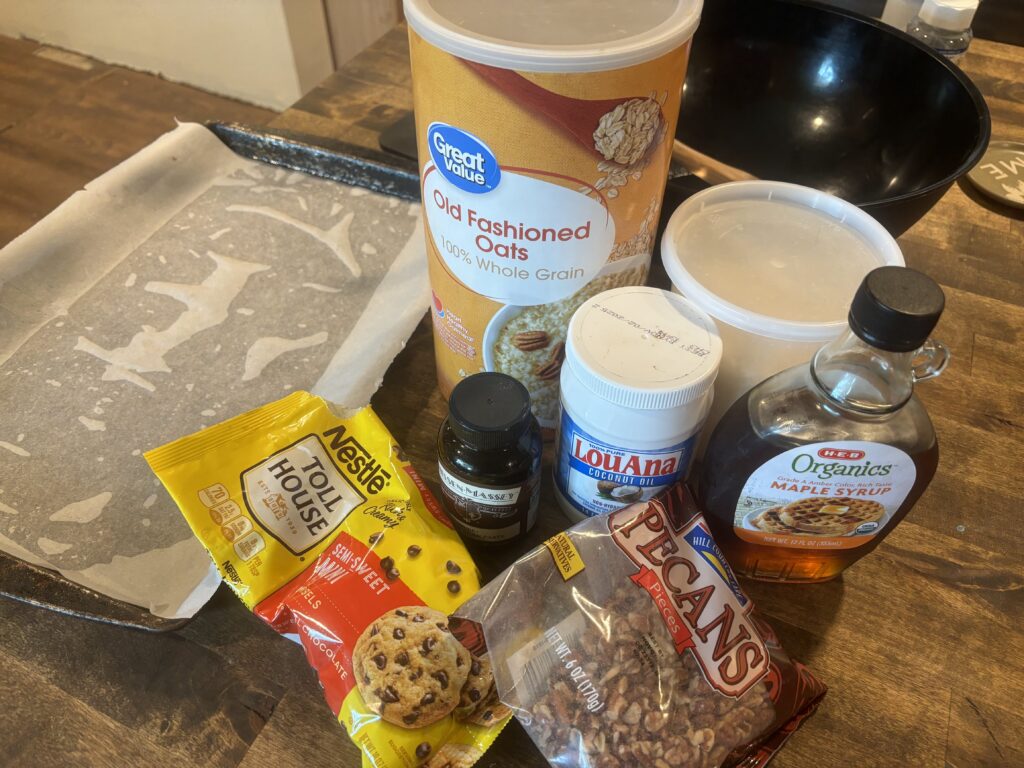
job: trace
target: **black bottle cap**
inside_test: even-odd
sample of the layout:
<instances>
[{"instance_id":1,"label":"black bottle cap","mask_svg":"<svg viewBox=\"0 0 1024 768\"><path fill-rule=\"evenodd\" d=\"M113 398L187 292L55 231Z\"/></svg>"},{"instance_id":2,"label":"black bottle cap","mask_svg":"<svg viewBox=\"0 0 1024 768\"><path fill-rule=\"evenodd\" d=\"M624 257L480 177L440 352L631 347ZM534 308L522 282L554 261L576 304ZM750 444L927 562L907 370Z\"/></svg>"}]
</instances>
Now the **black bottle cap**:
<instances>
[{"instance_id":1,"label":"black bottle cap","mask_svg":"<svg viewBox=\"0 0 1024 768\"><path fill-rule=\"evenodd\" d=\"M922 346L937 323L944 307L944 294L938 284L924 273L905 267L887 266L874 269L864 278L853 299L849 315L849 327L858 337L870 345L887 351L904 352L916 350Z\"/></svg>"},{"instance_id":2,"label":"black bottle cap","mask_svg":"<svg viewBox=\"0 0 1024 768\"><path fill-rule=\"evenodd\" d=\"M491 450L513 445L529 427L532 419L529 394L525 386L510 376L497 372L481 372L468 377L459 382L452 391L449 400L449 423L456 436L462 441L479 450Z\"/></svg>"}]
</instances>

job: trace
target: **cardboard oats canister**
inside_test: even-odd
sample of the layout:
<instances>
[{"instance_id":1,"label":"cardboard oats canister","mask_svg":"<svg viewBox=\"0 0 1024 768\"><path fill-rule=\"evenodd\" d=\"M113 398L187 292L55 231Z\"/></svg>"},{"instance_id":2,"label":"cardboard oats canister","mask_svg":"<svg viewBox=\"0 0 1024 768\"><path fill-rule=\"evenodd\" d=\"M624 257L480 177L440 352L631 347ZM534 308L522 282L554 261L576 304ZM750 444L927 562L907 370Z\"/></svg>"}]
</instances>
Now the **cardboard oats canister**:
<instances>
[{"instance_id":1,"label":"cardboard oats canister","mask_svg":"<svg viewBox=\"0 0 1024 768\"><path fill-rule=\"evenodd\" d=\"M699 20L701 0L636 0L632 3L586 0L404 0L409 32L424 217L433 301L432 315L439 384L445 397L461 378L486 369L512 374L528 387L541 426L554 427L558 410L558 383L567 326L575 309L602 290L643 283L648 271L675 131L690 42Z\"/></svg>"}]
</instances>

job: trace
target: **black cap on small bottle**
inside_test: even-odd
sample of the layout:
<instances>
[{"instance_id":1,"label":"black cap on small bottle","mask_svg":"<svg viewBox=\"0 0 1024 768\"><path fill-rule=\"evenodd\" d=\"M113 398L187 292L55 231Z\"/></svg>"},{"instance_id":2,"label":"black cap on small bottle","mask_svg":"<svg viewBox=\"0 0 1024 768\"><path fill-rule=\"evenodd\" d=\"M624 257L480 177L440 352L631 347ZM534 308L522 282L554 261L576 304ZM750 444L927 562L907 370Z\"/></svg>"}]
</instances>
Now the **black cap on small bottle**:
<instances>
[{"instance_id":1,"label":"black cap on small bottle","mask_svg":"<svg viewBox=\"0 0 1024 768\"><path fill-rule=\"evenodd\" d=\"M938 284L924 273L905 267L887 266L874 269L864 278L853 299L849 315L849 327L858 337L870 345L887 351L904 352L916 350L922 346L936 325L944 307L944 295Z\"/></svg>"},{"instance_id":2,"label":"black cap on small bottle","mask_svg":"<svg viewBox=\"0 0 1024 768\"><path fill-rule=\"evenodd\" d=\"M532 418L529 392L522 383L508 375L497 372L482 372L465 378L456 385L449 398L449 423L456 436L462 441L480 450L492 450L514 444L529 426Z\"/></svg>"}]
</instances>

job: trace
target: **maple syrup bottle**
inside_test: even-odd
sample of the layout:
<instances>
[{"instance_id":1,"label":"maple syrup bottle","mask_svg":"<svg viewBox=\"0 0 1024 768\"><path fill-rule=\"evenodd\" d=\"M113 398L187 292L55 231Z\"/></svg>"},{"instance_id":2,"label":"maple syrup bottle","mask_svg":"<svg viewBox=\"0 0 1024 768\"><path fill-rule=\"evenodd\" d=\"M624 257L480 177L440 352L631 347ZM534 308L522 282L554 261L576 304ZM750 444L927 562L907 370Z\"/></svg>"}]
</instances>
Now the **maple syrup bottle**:
<instances>
[{"instance_id":1,"label":"maple syrup bottle","mask_svg":"<svg viewBox=\"0 0 1024 768\"><path fill-rule=\"evenodd\" d=\"M704 456L698 493L715 537L736 572L756 579L784 582L815 582L831 579L874 548L900 522L928 486L938 465L938 448L931 420L913 391L914 383L939 375L949 360L945 346L928 338L944 308L944 296L937 283L922 273L905 267L881 267L868 274L857 291L849 313L849 330L819 350L810 364L794 367L768 378L734 403L716 426Z\"/></svg>"}]
</instances>

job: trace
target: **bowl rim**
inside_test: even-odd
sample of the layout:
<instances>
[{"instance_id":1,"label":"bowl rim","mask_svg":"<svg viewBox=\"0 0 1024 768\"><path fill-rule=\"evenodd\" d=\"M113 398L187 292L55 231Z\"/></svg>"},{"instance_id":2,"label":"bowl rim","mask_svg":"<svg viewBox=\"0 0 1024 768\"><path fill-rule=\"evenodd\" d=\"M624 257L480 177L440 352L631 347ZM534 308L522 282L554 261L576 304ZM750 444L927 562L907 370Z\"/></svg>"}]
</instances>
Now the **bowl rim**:
<instances>
[{"instance_id":1,"label":"bowl rim","mask_svg":"<svg viewBox=\"0 0 1024 768\"><path fill-rule=\"evenodd\" d=\"M845 17L854 22L866 24L886 34L891 34L914 46L945 68L963 87L974 104L979 121L979 140L967 157L954 171L935 182L915 190L888 197L862 201L849 201L858 207L883 206L918 198L951 185L975 166L985 153L991 138L991 117L988 105L979 89L961 68L949 61L925 44L905 32L878 19L845 9L810 0L773 0L781 4L806 7L826 13Z\"/></svg>"}]
</instances>

